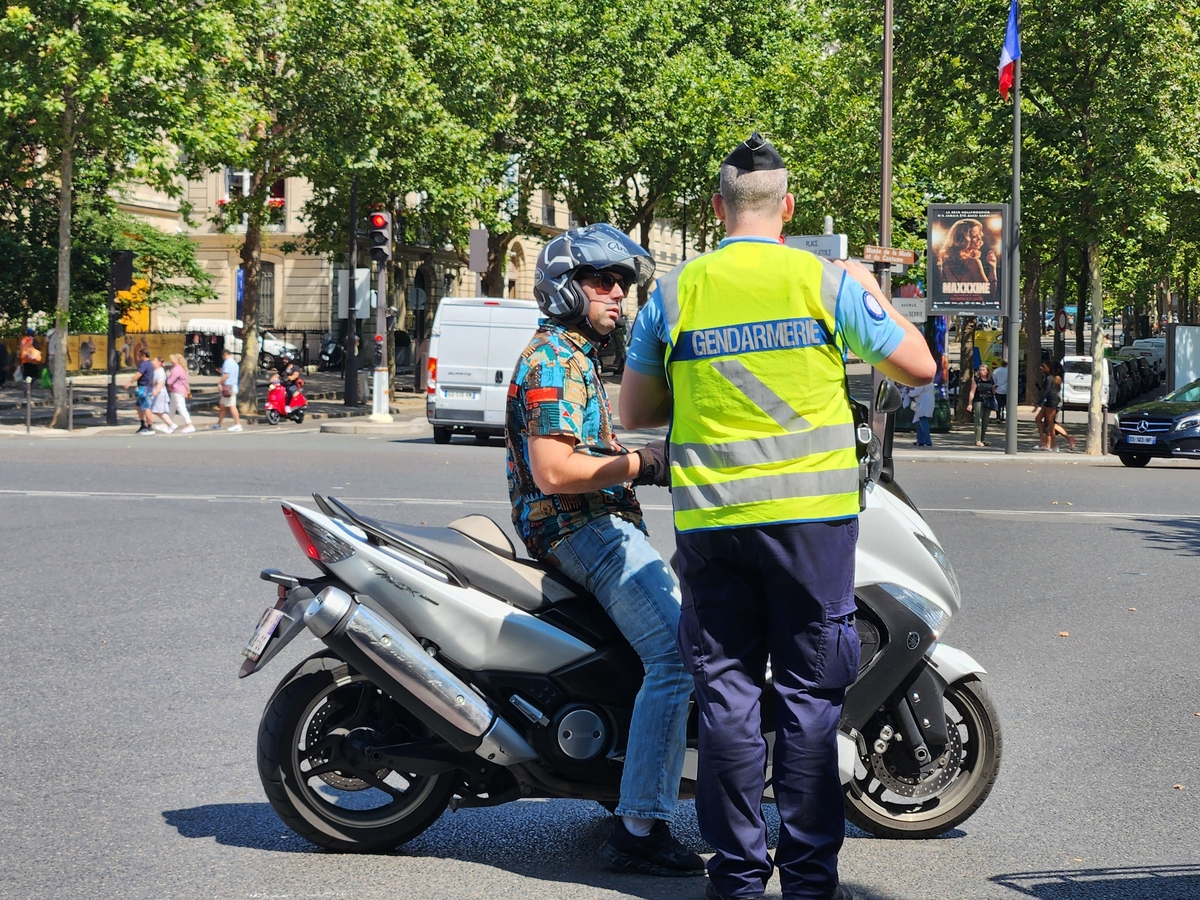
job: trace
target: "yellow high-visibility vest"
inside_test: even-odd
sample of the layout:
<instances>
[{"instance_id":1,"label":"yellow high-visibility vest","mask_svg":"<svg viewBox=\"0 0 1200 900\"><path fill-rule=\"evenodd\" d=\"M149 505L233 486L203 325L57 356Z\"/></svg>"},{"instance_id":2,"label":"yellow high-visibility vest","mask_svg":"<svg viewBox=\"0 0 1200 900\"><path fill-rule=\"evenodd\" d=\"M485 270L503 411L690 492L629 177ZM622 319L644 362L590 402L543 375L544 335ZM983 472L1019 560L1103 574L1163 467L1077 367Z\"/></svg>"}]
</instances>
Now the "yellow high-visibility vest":
<instances>
[{"instance_id":1,"label":"yellow high-visibility vest","mask_svg":"<svg viewBox=\"0 0 1200 900\"><path fill-rule=\"evenodd\" d=\"M678 531L850 518L859 514L859 470L842 354L836 340L836 301L821 299L824 278L827 297L835 298L843 271L806 252L775 243L735 240L680 267L658 280L670 337L665 359L673 400L669 447L674 522Z\"/></svg>"}]
</instances>

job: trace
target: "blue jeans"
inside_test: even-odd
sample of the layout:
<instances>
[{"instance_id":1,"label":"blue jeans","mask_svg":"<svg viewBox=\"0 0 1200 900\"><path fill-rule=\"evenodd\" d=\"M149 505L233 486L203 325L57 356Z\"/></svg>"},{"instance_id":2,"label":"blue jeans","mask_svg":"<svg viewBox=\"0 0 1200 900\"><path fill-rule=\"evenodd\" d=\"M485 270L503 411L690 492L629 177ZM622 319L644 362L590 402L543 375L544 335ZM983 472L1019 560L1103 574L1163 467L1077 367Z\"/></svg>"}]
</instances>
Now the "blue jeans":
<instances>
[{"instance_id":1,"label":"blue jeans","mask_svg":"<svg viewBox=\"0 0 1200 900\"><path fill-rule=\"evenodd\" d=\"M916 444L931 447L930 421L928 417L923 416L916 419Z\"/></svg>"},{"instance_id":2,"label":"blue jeans","mask_svg":"<svg viewBox=\"0 0 1200 900\"><path fill-rule=\"evenodd\" d=\"M618 815L670 821L676 805L686 746L686 724L693 683L679 656L676 639L680 614L680 593L671 572L640 529L624 519L611 515L592 521L556 545L551 554L563 573L592 592L640 657L646 674L634 705L622 777Z\"/></svg>"}]
</instances>

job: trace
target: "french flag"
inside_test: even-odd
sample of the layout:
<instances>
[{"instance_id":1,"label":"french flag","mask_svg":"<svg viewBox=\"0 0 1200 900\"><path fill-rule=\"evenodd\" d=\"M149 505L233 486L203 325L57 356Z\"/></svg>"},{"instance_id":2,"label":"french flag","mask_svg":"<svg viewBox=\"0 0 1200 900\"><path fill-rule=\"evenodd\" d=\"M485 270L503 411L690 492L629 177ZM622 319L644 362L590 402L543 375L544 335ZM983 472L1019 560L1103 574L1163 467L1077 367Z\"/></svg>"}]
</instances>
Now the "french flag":
<instances>
[{"instance_id":1,"label":"french flag","mask_svg":"<svg viewBox=\"0 0 1200 900\"><path fill-rule=\"evenodd\" d=\"M1018 0L1011 0L1010 10L1005 39L999 63L999 88L1004 100L1008 100L1009 91L1013 84L1015 64L1021 55L1018 28Z\"/></svg>"}]
</instances>

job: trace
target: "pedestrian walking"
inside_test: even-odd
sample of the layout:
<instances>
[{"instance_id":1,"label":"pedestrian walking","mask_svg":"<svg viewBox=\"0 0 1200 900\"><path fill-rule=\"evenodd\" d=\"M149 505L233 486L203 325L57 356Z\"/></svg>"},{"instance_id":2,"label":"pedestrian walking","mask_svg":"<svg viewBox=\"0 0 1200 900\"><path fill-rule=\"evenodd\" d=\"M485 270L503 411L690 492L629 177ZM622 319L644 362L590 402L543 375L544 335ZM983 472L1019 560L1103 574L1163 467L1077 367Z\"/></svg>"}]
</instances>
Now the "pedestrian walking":
<instances>
[{"instance_id":1,"label":"pedestrian walking","mask_svg":"<svg viewBox=\"0 0 1200 900\"><path fill-rule=\"evenodd\" d=\"M916 433L915 445L931 447L931 420L934 414L936 401L936 388L932 383L908 389L905 401L905 405L912 408Z\"/></svg>"},{"instance_id":2,"label":"pedestrian walking","mask_svg":"<svg viewBox=\"0 0 1200 900\"><path fill-rule=\"evenodd\" d=\"M21 369L22 377L26 379L37 380L40 374L42 355L34 344L33 332L30 328L20 340L18 350L18 363Z\"/></svg>"},{"instance_id":3,"label":"pedestrian walking","mask_svg":"<svg viewBox=\"0 0 1200 900\"><path fill-rule=\"evenodd\" d=\"M135 399L140 425L136 435L151 435L155 433L152 427L153 418L150 412L150 394L153 386L154 372L154 367L147 350L143 349L139 353L139 361L137 369L137 374L126 386L126 390L135 389Z\"/></svg>"},{"instance_id":4,"label":"pedestrian walking","mask_svg":"<svg viewBox=\"0 0 1200 900\"><path fill-rule=\"evenodd\" d=\"M153 426L154 430L169 434L173 433L178 427L171 418L169 413L170 403L170 395L167 386L167 374L160 357L154 357L152 361L153 369L149 409L149 420L153 422L153 417L157 416L162 419L162 423Z\"/></svg>"},{"instance_id":5,"label":"pedestrian walking","mask_svg":"<svg viewBox=\"0 0 1200 900\"><path fill-rule=\"evenodd\" d=\"M232 432L238 432L243 431L237 406L237 394L239 385L240 367L228 348L222 350L223 361L220 369L221 375L218 383L219 391L218 422L209 427L218 431L222 426L227 410L231 413L234 423L228 430Z\"/></svg>"},{"instance_id":6,"label":"pedestrian walking","mask_svg":"<svg viewBox=\"0 0 1200 900\"><path fill-rule=\"evenodd\" d=\"M974 413L975 447L985 447L989 445L985 438L990 417L997 404L996 397L996 385L988 366L985 364L980 366L976 372L969 392L967 410Z\"/></svg>"},{"instance_id":7,"label":"pedestrian walking","mask_svg":"<svg viewBox=\"0 0 1200 900\"><path fill-rule=\"evenodd\" d=\"M1048 384L1045 425L1046 430L1045 451L1058 452L1058 436L1067 437L1070 451L1074 453L1076 446L1076 439L1056 420L1063 404L1062 398L1063 368L1060 362L1055 362L1050 369Z\"/></svg>"},{"instance_id":8,"label":"pedestrian walking","mask_svg":"<svg viewBox=\"0 0 1200 900\"><path fill-rule=\"evenodd\" d=\"M1004 422L1006 417L1009 372L1007 359L1002 359L1000 365L993 373L993 378L995 382L995 393L997 404L997 423Z\"/></svg>"},{"instance_id":9,"label":"pedestrian walking","mask_svg":"<svg viewBox=\"0 0 1200 900\"><path fill-rule=\"evenodd\" d=\"M933 379L936 367L921 333L896 313L871 274L858 262L833 263L781 243L780 234L795 210L783 162L773 146L755 133L723 162L712 208L728 234L712 252L696 257L659 278L654 294L637 318L619 402L622 423L632 430L669 424L669 460L682 599L678 649L693 676L700 724L696 809L701 834L716 851L708 863L708 898L758 898L777 866L785 898L835 900L854 897L837 879L837 856L845 832L836 738L845 690L857 677L860 649L855 625L854 566L859 510L859 480L854 419L846 387L843 347L898 381L921 385ZM767 747L759 729L769 656L776 721L772 783L781 825L775 856L768 853L762 804Z\"/></svg>"},{"instance_id":10,"label":"pedestrian walking","mask_svg":"<svg viewBox=\"0 0 1200 900\"><path fill-rule=\"evenodd\" d=\"M185 359L182 354L175 353L169 356L172 366L167 376L167 387L171 398L172 408L185 424L180 433L190 433L195 431L187 405L187 401L191 396L188 371Z\"/></svg>"}]
</instances>

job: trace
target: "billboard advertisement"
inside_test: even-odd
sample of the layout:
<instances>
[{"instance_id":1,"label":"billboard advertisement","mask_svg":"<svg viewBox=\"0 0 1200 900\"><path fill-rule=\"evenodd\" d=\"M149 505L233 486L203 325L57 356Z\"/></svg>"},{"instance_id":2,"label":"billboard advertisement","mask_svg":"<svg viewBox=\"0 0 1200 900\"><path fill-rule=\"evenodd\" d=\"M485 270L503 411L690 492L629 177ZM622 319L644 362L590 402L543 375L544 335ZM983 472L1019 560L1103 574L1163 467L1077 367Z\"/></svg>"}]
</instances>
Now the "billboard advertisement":
<instances>
[{"instance_id":1,"label":"billboard advertisement","mask_svg":"<svg viewBox=\"0 0 1200 900\"><path fill-rule=\"evenodd\" d=\"M930 204L928 221L928 293L932 315L968 315L999 316L1003 311L1007 278L1006 263L1009 209L1007 204Z\"/></svg>"}]
</instances>

